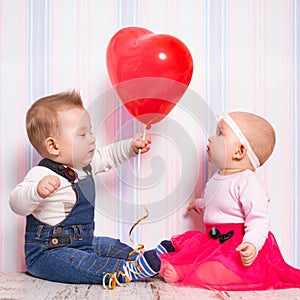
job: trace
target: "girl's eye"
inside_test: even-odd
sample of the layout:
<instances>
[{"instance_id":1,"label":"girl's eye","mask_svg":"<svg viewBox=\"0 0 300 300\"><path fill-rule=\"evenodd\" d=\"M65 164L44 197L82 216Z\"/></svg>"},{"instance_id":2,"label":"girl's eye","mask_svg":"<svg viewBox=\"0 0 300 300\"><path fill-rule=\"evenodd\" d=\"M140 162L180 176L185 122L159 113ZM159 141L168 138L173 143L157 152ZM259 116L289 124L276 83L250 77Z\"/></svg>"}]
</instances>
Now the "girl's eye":
<instances>
[{"instance_id":1,"label":"girl's eye","mask_svg":"<svg viewBox=\"0 0 300 300\"><path fill-rule=\"evenodd\" d=\"M218 136L222 136L223 134L224 133L220 130L218 133Z\"/></svg>"}]
</instances>

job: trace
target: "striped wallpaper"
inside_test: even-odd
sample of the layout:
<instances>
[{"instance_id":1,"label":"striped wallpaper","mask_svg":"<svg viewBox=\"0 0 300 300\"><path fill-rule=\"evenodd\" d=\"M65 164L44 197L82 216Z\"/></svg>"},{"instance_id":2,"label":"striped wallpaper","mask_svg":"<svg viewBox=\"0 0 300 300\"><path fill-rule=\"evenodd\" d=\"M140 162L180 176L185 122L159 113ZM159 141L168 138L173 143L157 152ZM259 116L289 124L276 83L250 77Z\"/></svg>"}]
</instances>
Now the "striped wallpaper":
<instances>
[{"instance_id":1,"label":"striped wallpaper","mask_svg":"<svg viewBox=\"0 0 300 300\"><path fill-rule=\"evenodd\" d=\"M149 209L150 217L134 230L133 239L143 243L149 248L174 234L201 227L201 222L196 214L185 213L185 206L194 197L199 196L207 178L212 171L205 161L205 145L213 124L211 116L221 111L246 110L259 114L268 119L276 129L277 142L274 154L259 173L268 188L272 200L270 211L272 222L272 230L276 236L285 259L295 266L300 267L300 245L299 176L300 164L298 157L300 146L299 132L300 40L300 0L70 0L0 0L0 135L1 139L0 190L1 194L0 213L0 271L21 271L25 269L23 251L24 218L16 216L8 207L8 195L17 182L21 181L29 169L38 162L39 157L28 143L24 126L24 119L27 109L37 98L52 93L73 89L79 90L87 107L91 112L99 146L130 136L144 127L132 118L115 95L108 78L105 59L107 46L111 38L119 29L129 26L140 26L157 33L165 33L175 36L185 43L193 56L194 64L193 78L186 94L166 119L153 126L150 132L153 140L152 151L142 158L140 170L136 159L111 172L97 177L96 234L118 237L129 244L128 232L133 222L144 214L143 204Z\"/></svg>"}]
</instances>

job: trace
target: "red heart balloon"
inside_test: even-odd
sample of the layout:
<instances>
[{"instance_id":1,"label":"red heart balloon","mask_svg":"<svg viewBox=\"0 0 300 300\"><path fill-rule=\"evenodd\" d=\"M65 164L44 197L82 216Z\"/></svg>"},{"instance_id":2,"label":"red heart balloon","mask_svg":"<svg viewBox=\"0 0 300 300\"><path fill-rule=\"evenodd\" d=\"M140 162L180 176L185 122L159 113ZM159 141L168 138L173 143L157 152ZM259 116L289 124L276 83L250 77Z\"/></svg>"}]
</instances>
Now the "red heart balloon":
<instances>
[{"instance_id":1,"label":"red heart balloon","mask_svg":"<svg viewBox=\"0 0 300 300\"><path fill-rule=\"evenodd\" d=\"M156 34L146 29L138 27L128 27L117 32L110 41L107 49L106 60L109 77L121 100L127 109L132 115L145 124L158 122L168 114L180 99L186 90L191 80L193 69L193 63L191 55L187 47L178 39L172 36L164 34Z\"/></svg>"}]
</instances>

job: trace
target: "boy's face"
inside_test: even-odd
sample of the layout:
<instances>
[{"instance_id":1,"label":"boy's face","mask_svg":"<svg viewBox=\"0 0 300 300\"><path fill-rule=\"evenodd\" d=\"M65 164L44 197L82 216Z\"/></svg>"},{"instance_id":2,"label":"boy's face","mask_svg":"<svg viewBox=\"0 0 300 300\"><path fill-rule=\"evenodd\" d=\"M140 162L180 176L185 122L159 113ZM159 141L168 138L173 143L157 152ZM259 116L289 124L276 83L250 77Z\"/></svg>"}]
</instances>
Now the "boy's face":
<instances>
[{"instance_id":1,"label":"boy's face","mask_svg":"<svg viewBox=\"0 0 300 300\"><path fill-rule=\"evenodd\" d=\"M207 148L208 160L210 162L220 169L223 170L231 167L231 162L233 161L233 157L235 153L240 146L240 143L236 136L230 127L222 120L218 123L215 135L209 138L209 143Z\"/></svg>"},{"instance_id":2,"label":"boy's face","mask_svg":"<svg viewBox=\"0 0 300 300\"><path fill-rule=\"evenodd\" d=\"M59 150L59 154L57 158L57 161L63 164L76 168L80 169L90 164L94 154L96 145L95 144L95 138L91 131L91 122L90 117L88 113L85 109L81 108L72 108L72 109L64 111L59 112L58 115L61 131L61 135L56 138L57 146Z\"/></svg>"}]
</instances>

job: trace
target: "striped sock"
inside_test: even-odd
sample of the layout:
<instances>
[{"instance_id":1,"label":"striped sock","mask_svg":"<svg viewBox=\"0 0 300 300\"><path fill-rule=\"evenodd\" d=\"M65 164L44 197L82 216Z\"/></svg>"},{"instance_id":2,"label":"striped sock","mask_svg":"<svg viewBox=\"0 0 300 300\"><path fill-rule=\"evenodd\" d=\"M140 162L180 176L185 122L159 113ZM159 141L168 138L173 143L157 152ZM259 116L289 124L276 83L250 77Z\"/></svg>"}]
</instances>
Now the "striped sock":
<instances>
[{"instance_id":1,"label":"striped sock","mask_svg":"<svg viewBox=\"0 0 300 300\"><path fill-rule=\"evenodd\" d=\"M161 242L155 249L155 250L158 255L163 254L170 252L174 252L175 250L175 249L171 241L167 240L165 240Z\"/></svg>"},{"instance_id":2,"label":"striped sock","mask_svg":"<svg viewBox=\"0 0 300 300\"><path fill-rule=\"evenodd\" d=\"M134 261L126 261L123 266L123 270L122 270L126 275L128 277L133 281L144 278L151 277L155 275L159 272L161 263L155 251L156 250L148 250L150 251L146 251L143 255L138 255ZM122 281L124 281L123 278Z\"/></svg>"}]
</instances>

